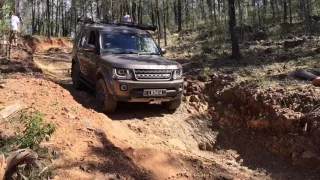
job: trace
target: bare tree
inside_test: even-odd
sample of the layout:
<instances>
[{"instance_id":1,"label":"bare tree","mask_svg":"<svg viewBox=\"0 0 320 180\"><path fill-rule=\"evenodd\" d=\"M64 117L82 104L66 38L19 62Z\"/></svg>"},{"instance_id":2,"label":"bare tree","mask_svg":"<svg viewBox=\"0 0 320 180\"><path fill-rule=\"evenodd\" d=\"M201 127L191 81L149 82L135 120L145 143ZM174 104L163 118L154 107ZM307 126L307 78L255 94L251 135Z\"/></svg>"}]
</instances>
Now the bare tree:
<instances>
[{"instance_id":1,"label":"bare tree","mask_svg":"<svg viewBox=\"0 0 320 180\"><path fill-rule=\"evenodd\" d=\"M240 58L240 51L239 46L238 39L235 32L236 20L235 11L234 0L228 0L229 10L229 29L231 38L232 48L232 57L239 61Z\"/></svg>"}]
</instances>

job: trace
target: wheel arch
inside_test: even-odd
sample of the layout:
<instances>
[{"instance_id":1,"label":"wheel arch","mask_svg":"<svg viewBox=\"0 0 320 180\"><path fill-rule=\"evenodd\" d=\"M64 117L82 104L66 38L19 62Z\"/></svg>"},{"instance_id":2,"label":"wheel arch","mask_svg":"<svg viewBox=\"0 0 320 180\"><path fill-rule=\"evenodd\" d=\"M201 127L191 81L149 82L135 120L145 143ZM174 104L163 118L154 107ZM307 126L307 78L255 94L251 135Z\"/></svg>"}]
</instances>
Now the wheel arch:
<instances>
[{"instance_id":1,"label":"wheel arch","mask_svg":"<svg viewBox=\"0 0 320 180\"><path fill-rule=\"evenodd\" d=\"M97 83L99 79L103 79L105 82L108 89L109 93L113 95L115 94L114 89L113 80L112 82L112 77L106 68L100 67L97 72L96 75L96 83Z\"/></svg>"}]
</instances>

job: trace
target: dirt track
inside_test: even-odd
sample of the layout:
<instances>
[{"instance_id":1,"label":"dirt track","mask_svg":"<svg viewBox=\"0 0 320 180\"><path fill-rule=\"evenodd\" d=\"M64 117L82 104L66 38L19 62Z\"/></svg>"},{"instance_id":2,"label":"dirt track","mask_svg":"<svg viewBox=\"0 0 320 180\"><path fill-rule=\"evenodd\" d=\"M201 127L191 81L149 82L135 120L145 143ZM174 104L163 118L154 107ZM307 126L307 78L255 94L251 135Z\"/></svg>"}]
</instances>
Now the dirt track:
<instances>
[{"instance_id":1,"label":"dirt track","mask_svg":"<svg viewBox=\"0 0 320 180\"><path fill-rule=\"evenodd\" d=\"M34 60L37 66L43 70L45 76L34 77L34 75L18 74L11 75L6 81L6 88L1 90L0 99L6 105L19 100L25 107L34 103L39 110L45 114L45 119L60 125L57 130L49 141L42 144L57 152L59 156L53 163L51 167L56 173L55 179L105 179L116 177L126 179L235 179L319 179L319 175L309 170L293 166L288 160L268 153L248 141L252 136L248 133L242 133L240 129L232 129L215 127L208 118L193 111L189 113L190 106L184 103L181 108L172 114L157 105L136 104L122 103L114 114L106 115L96 111L93 93L88 90L82 92L73 90L70 80L70 58L69 49L64 50L58 50L53 53L47 51L37 52L34 56ZM204 144L207 150L200 150Z\"/></svg>"}]
</instances>

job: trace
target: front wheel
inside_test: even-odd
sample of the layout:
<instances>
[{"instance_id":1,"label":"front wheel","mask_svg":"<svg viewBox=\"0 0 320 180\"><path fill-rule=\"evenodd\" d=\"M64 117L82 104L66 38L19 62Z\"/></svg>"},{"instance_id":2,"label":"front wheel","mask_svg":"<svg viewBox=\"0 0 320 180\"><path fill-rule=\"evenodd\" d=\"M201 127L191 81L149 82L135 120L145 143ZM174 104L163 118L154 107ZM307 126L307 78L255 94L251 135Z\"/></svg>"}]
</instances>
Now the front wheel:
<instances>
[{"instance_id":1,"label":"front wheel","mask_svg":"<svg viewBox=\"0 0 320 180\"><path fill-rule=\"evenodd\" d=\"M99 79L97 83L95 91L96 95L96 99L98 104L98 108L103 112L106 113L110 113L115 111L117 106L117 102L115 98L110 94L108 90L105 82L103 79Z\"/></svg>"},{"instance_id":2,"label":"front wheel","mask_svg":"<svg viewBox=\"0 0 320 180\"><path fill-rule=\"evenodd\" d=\"M162 103L165 108L169 110L175 110L179 108L181 104L182 100L181 101L181 97L177 99L169 102L166 102Z\"/></svg>"}]
</instances>

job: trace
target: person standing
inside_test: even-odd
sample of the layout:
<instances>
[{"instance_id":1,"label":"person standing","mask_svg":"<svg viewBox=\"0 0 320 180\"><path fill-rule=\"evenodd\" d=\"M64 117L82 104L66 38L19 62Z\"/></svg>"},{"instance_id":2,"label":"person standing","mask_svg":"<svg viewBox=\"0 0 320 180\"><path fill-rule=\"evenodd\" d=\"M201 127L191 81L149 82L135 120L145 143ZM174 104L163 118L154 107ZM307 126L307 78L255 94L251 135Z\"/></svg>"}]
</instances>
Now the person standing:
<instances>
[{"instance_id":1,"label":"person standing","mask_svg":"<svg viewBox=\"0 0 320 180\"><path fill-rule=\"evenodd\" d=\"M9 39L10 45L14 46L18 45L17 44L18 28L20 24L20 21L18 17L16 16L15 15L13 11L11 11L10 14L10 35Z\"/></svg>"},{"instance_id":2,"label":"person standing","mask_svg":"<svg viewBox=\"0 0 320 180\"><path fill-rule=\"evenodd\" d=\"M20 13L17 13L17 17L18 17L20 22L19 25L18 30L19 34L19 38L21 35L23 24L22 18Z\"/></svg>"},{"instance_id":3,"label":"person standing","mask_svg":"<svg viewBox=\"0 0 320 180\"><path fill-rule=\"evenodd\" d=\"M123 17L123 21L127 23L131 22L131 17L130 16L126 11L125 14Z\"/></svg>"}]
</instances>

